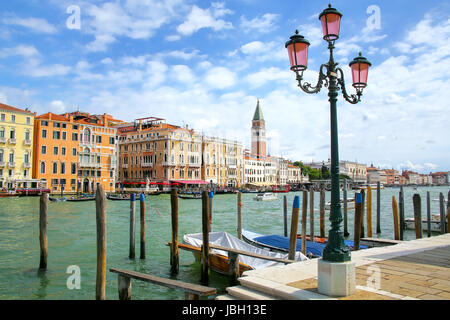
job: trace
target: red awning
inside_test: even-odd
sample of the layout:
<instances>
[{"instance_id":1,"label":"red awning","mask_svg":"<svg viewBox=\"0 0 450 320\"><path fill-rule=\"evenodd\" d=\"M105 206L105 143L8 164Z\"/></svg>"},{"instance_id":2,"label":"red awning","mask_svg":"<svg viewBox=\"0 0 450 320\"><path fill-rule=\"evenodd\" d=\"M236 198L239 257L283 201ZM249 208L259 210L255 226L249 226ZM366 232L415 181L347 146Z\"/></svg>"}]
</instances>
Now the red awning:
<instances>
[{"instance_id":1,"label":"red awning","mask_svg":"<svg viewBox=\"0 0 450 320\"><path fill-rule=\"evenodd\" d=\"M172 182L184 185L184 184L193 185L199 184L204 185L208 184L210 183L205 181L199 180L172 180Z\"/></svg>"}]
</instances>

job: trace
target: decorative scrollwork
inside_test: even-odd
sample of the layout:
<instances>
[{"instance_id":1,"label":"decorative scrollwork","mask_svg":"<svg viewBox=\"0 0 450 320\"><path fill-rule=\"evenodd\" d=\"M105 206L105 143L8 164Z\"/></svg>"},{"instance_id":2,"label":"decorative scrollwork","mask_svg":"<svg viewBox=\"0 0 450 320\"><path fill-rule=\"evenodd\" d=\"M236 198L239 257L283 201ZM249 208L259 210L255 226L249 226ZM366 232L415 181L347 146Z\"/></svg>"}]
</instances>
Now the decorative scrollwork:
<instances>
[{"instance_id":1,"label":"decorative scrollwork","mask_svg":"<svg viewBox=\"0 0 450 320\"><path fill-rule=\"evenodd\" d=\"M321 91L322 86L328 87L329 83L327 77L328 70L328 66L326 64L322 64L320 68L319 74L319 78L317 84L313 87L310 83L304 82L306 83L302 83L303 79L303 75L297 72L297 76L298 86L305 92L309 94L316 94ZM327 73L323 73L323 68L327 68Z\"/></svg>"},{"instance_id":2,"label":"decorative scrollwork","mask_svg":"<svg viewBox=\"0 0 450 320\"><path fill-rule=\"evenodd\" d=\"M356 104L360 102L362 93L361 91L357 90L357 93L355 94L348 95L345 86L344 74L341 68L336 68L336 71L338 74L337 80L342 90L343 96L346 101L352 104Z\"/></svg>"}]
</instances>

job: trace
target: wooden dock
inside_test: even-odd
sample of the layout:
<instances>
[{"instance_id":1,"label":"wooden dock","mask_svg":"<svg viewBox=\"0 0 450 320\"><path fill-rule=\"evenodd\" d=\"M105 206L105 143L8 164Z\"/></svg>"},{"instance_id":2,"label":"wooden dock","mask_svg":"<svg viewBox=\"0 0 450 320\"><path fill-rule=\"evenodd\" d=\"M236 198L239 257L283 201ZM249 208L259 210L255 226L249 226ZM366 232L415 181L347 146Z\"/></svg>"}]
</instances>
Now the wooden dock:
<instances>
[{"instance_id":1,"label":"wooden dock","mask_svg":"<svg viewBox=\"0 0 450 320\"><path fill-rule=\"evenodd\" d=\"M239 280L240 286L227 288L228 294L216 297L218 300L237 299L262 300L278 299L299 300L331 299L348 300L442 300L450 300L450 233L443 235L402 242L395 245L384 247L378 247L352 252L352 260L356 265L356 294L348 297L338 298L325 296L317 292L317 259L294 263L284 266L279 266L245 272Z\"/></svg>"}]
</instances>

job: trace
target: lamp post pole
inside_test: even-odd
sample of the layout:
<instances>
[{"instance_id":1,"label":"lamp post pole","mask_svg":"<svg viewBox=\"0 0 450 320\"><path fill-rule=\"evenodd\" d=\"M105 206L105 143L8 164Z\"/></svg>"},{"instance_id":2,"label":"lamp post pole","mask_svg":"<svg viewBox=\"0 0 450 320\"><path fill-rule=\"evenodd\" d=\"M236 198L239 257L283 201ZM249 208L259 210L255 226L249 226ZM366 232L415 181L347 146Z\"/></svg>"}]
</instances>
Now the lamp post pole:
<instances>
[{"instance_id":1,"label":"lamp post pole","mask_svg":"<svg viewBox=\"0 0 450 320\"><path fill-rule=\"evenodd\" d=\"M331 208L330 217L331 227L328 238L328 242L322 253L322 257L318 264L318 288L320 293L335 296L347 296L353 293L356 287L355 272L355 265L351 260L350 249L345 246L343 233L340 228L343 221L340 200L339 153L337 111L337 102L340 89L345 100L352 104L360 103L363 90L367 85L368 71L371 63L359 54L350 64L353 80L353 86L356 90L356 94L349 95L346 90L343 71L334 60L333 52L335 41L339 38L341 13L329 5L320 15L324 35L323 39L327 41L330 54L328 63L320 65L318 84L314 86L307 82L303 83L303 73L307 69L308 49L311 43L297 32L286 44L291 65L291 70L295 72L299 88L309 94L316 94L321 91L323 86L327 87L330 105L331 164Z\"/></svg>"}]
</instances>

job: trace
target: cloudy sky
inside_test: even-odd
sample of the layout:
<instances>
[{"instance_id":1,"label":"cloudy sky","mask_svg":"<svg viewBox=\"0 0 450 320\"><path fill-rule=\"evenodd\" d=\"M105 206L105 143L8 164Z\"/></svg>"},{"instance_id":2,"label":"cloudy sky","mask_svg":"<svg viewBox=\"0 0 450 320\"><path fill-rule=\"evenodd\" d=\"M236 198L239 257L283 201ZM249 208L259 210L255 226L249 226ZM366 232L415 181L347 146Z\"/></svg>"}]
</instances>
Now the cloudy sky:
<instances>
[{"instance_id":1,"label":"cloudy sky","mask_svg":"<svg viewBox=\"0 0 450 320\"><path fill-rule=\"evenodd\" d=\"M329 60L317 15L328 5L328 1L283 0L231 0L223 1L177 0L90 0L16 0L0 2L0 102L23 108L28 107L39 114L50 111L58 113L80 109L92 113L107 113L126 121L148 116L162 117L177 125L189 125L199 132L238 140L249 148L251 121L258 97L261 101L268 131L270 153L294 160L321 161L329 158L329 105L326 91L313 95L308 95L296 87L295 76L289 69L289 63L284 44L297 28L311 43L309 69L305 74L306 80L315 84L319 66ZM438 0L419 1L337 0L331 4L344 14L340 38L336 45L336 59L346 72L347 90L352 91L348 63L361 51L373 64L362 104L350 105L340 97L338 107L341 160L357 161L387 168L410 169L422 172L450 170L450 93L449 79L450 71L450 3Z\"/></svg>"}]
</instances>

